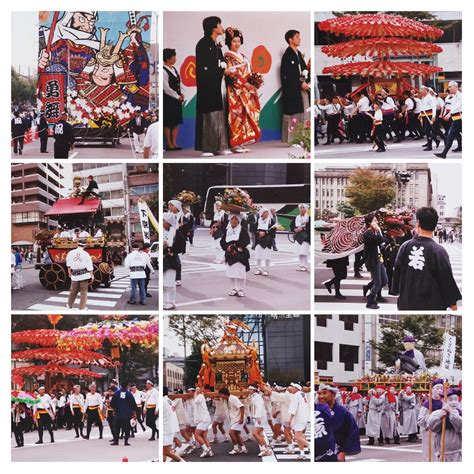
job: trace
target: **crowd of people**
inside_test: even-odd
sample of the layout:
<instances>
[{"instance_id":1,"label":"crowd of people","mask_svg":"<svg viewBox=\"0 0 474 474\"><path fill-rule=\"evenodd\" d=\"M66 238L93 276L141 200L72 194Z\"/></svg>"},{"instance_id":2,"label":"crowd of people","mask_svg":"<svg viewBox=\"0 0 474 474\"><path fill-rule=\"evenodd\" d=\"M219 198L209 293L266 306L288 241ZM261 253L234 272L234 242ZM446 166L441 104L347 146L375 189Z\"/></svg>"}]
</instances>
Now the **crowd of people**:
<instances>
[{"instance_id":1,"label":"crowd of people","mask_svg":"<svg viewBox=\"0 0 474 474\"><path fill-rule=\"evenodd\" d=\"M229 443L228 456L245 455L249 454L245 442L257 442L259 450L258 457L264 457L273 455L272 447L277 443L286 443L285 454L298 453L296 459L305 461L310 447L305 435L309 428L311 404L309 400L309 388L298 383L292 383L286 387L275 385L249 385L245 390L231 391L225 386L216 391L192 386L185 391L178 389L172 393L164 386L163 417L163 460L184 461L187 455L201 449L200 458L214 457L212 444L224 442ZM268 439L265 429L271 430L272 438Z\"/></svg>"},{"instance_id":2,"label":"crowd of people","mask_svg":"<svg viewBox=\"0 0 474 474\"><path fill-rule=\"evenodd\" d=\"M421 461L428 462L458 462L462 460L462 390L460 386L450 386L444 399L445 386L442 379L436 379L431 382L431 391L415 390L411 384L405 384L402 390L397 391L394 385L380 384L362 392L357 385L350 388L333 384L320 384L316 391L315 413L315 462L345 461L347 456L354 456L361 452L361 434L368 437L368 446L390 444L418 443L421 436L422 452Z\"/></svg>"},{"instance_id":3,"label":"crowd of people","mask_svg":"<svg viewBox=\"0 0 474 474\"><path fill-rule=\"evenodd\" d=\"M197 116L196 123L195 150L201 151L203 157L250 152L248 146L258 141L261 137L259 91L263 81L260 75L253 71L250 59L243 53L244 35L237 27L224 27L220 18L213 15L203 20L204 35L196 45L196 108ZM302 53L298 49L301 43L301 36L299 31L292 29L286 32L284 38L288 45L281 59L280 74L283 111L282 126L282 141L291 143L294 125L308 120L307 111L309 104L309 70ZM164 67L163 90L165 151L177 151L183 149L177 145L179 126L183 123L182 106L185 100L178 71L175 66L177 53L175 49L165 48L163 52ZM228 51L224 53L218 41L222 36Z\"/></svg>"},{"instance_id":4,"label":"crowd of people","mask_svg":"<svg viewBox=\"0 0 474 474\"><path fill-rule=\"evenodd\" d=\"M54 140L54 158L67 159L76 141L73 128L66 112L61 112L56 123L50 127L43 112L14 110L12 114L11 123L11 133L14 155L22 155L27 134L31 134L30 140L34 138L34 133L38 134L40 153L48 153L48 141L51 136ZM136 110L133 116L124 128L130 138L130 145L134 151L134 156L141 153L145 159L158 155L158 111L151 111L146 119L140 110ZM133 146L131 140L133 136Z\"/></svg>"},{"instance_id":5,"label":"crowd of people","mask_svg":"<svg viewBox=\"0 0 474 474\"><path fill-rule=\"evenodd\" d=\"M331 145L337 138L341 144L346 140L351 143L360 143L373 142L377 147L377 152L385 152L387 140L398 144L408 139L419 140L425 138L426 142L423 146L424 151L433 152L433 142L438 150L442 139L445 145L434 155L440 158L446 158L454 142L458 145L452 152L462 152L462 86L452 80L448 86L448 93L442 94L427 86L422 86L419 91L413 90L405 90L400 98L392 97L388 88L382 87L379 92L370 97L366 89L341 97L335 96L317 100L315 104L315 143L319 146L319 137L326 137L325 145Z\"/></svg>"},{"instance_id":6,"label":"crowd of people","mask_svg":"<svg viewBox=\"0 0 474 474\"><path fill-rule=\"evenodd\" d=\"M36 431L39 439L34 444L43 444L45 431L49 434L51 444L55 442L54 433L60 430L64 430L74 432L76 438L90 439L93 426L98 427L98 439L104 439L104 425L106 421L110 430L110 439L111 445L118 445L120 439L124 439L124 445L130 445L129 439L135 437L139 425L144 432L148 427L151 431L150 441L158 440L158 418L159 394L152 381L148 379L141 390L136 384L123 381L119 384L113 379L108 388L101 393L94 382L86 388L76 384L71 388L52 388L48 390L36 382L30 392L36 397L35 403L30 403L17 401L12 402L11 411L12 432L15 438L17 448L25 447L24 434Z\"/></svg>"},{"instance_id":7,"label":"crowd of people","mask_svg":"<svg viewBox=\"0 0 474 474\"><path fill-rule=\"evenodd\" d=\"M360 272L364 264L370 274L372 280L361 288L363 295L367 300L366 308L371 309L380 309L379 303L383 304L387 301L382 295L382 290L387 286L390 294L398 297L397 304L399 310L429 310L444 311L448 309L457 310L457 305L462 297L452 271L449 255L443 246L435 242L434 238L438 223L438 212L430 206L417 209L415 229L406 235L402 242L394 242L384 234L381 229L376 215L371 213L364 216L366 229L363 238L364 249L356 254L354 270L356 277L361 277ZM336 299L346 299L340 290L341 281L347 277L348 256L326 261L328 265L333 271L335 277L322 283L331 295L334 286Z\"/></svg>"},{"instance_id":8,"label":"crowd of people","mask_svg":"<svg viewBox=\"0 0 474 474\"><path fill-rule=\"evenodd\" d=\"M269 277L272 251L278 251L276 244L276 233L279 226L276 210L260 207L257 213L231 212L222 210L222 201L216 201L209 231L211 244L215 251L214 263L224 265L225 275L231 282L230 296L245 297L246 274L250 271L250 262L251 256L249 246L253 251L256 264L255 276ZM186 253L187 240L192 245L194 222L189 206L182 204L179 200L173 199L168 202L168 211L163 214L164 272L163 276L164 298L164 309L174 309L176 302L176 286L182 286L180 254ZM290 229L294 236L293 248L298 260L296 271L307 272L309 268L310 246L310 226L309 205L302 203L298 205L299 214L292 219Z\"/></svg>"}]
</instances>

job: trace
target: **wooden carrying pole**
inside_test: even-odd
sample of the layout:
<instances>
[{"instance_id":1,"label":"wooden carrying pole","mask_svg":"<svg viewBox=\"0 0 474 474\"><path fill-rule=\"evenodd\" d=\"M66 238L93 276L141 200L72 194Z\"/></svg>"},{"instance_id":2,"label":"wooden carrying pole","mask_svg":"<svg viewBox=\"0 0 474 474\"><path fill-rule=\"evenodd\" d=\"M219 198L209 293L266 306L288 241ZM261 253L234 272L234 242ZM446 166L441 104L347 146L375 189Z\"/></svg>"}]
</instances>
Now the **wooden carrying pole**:
<instances>
[{"instance_id":1,"label":"wooden carrying pole","mask_svg":"<svg viewBox=\"0 0 474 474\"><path fill-rule=\"evenodd\" d=\"M445 462L445 446L446 426L448 413L447 415L443 416L442 423L441 437L440 450L440 462ZM446 381L443 385L444 393L444 402L446 405L447 401L447 396L449 384Z\"/></svg>"},{"instance_id":2,"label":"wooden carrying pole","mask_svg":"<svg viewBox=\"0 0 474 474\"><path fill-rule=\"evenodd\" d=\"M428 433L428 462L432 462L432 432L427 427ZM431 415L432 411L432 383L430 383L429 394L429 415Z\"/></svg>"}]
</instances>

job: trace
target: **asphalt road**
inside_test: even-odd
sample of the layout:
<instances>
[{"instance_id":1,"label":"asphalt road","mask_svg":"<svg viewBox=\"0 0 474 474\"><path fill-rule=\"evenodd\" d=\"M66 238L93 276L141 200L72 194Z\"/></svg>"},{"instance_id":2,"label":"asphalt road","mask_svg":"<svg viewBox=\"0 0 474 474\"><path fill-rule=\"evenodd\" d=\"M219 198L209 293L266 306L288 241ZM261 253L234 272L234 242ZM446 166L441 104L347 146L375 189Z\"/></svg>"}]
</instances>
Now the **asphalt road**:
<instances>
[{"instance_id":1,"label":"asphalt road","mask_svg":"<svg viewBox=\"0 0 474 474\"><path fill-rule=\"evenodd\" d=\"M122 138L119 144L113 147L109 144L105 145L97 144L78 144L70 151L69 158L76 160L101 158L114 159L143 159L143 154L135 154L128 137ZM15 155L11 147L11 155L12 159L19 160L32 158L39 159L54 159L54 139L49 137L48 144L48 153L40 153L40 141L36 140L24 146L23 155Z\"/></svg>"},{"instance_id":2,"label":"asphalt road","mask_svg":"<svg viewBox=\"0 0 474 474\"><path fill-rule=\"evenodd\" d=\"M158 311L158 297L159 293L158 284L158 271L152 274L148 289L152 296L148 298L146 306L126 304L130 296L128 271L123 267L115 267L115 278L112 282L110 288L100 287L95 292L89 292L87 307L91 310L129 310ZM23 276L26 284L22 290L12 290L12 310L65 311L69 290L47 290L42 287L38 277L40 271L30 267L23 270ZM73 309L77 311L79 303L79 294Z\"/></svg>"},{"instance_id":3,"label":"asphalt road","mask_svg":"<svg viewBox=\"0 0 474 474\"><path fill-rule=\"evenodd\" d=\"M310 310L310 272L297 272L298 259L293 252L293 245L289 241L286 234L277 234L277 252L272 252L272 257L269 277L253 275L256 269L254 254L251 249L250 270L247 274L246 297L242 298L227 295L231 289L230 281L225 275L225 265L211 263L215 258L215 253L212 241L207 228L198 228L195 233L194 248L187 244L187 254L181 257L183 271L182 276L182 286L177 287L176 306L178 310L251 310L306 311Z\"/></svg>"},{"instance_id":4,"label":"asphalt road","mask_svg":"<svg viewBox=\"0 0 474 474\"><path fill-rule=\"evenodd\" d=\"M322 283L334 277L331 269L321 262L317 262L315 266L315 310L321 311L336 312L340 310L350 310L358 311L365 310L366 300L362 293L362 286L367 285L370 280L370 274L365 269L361 272L364 278L360 279L354 278L353 266L354 262L354 256L349 256L348 278L341 282L341 293L347 298L344 300L339 300L334 298L334 287L330 295ZM449 255L454 276L462 294L462 247L460 243L443 244ZM387 299L387 303L380 303L380 311L388 312L397 311L397 297L388 295L388 290L386 287L382 292L382 296ZM462 305L458 302L459 310Z\"/></svg>"},{"instance_id":5,"label":"asphalt road","mask_svg":"<svg viewBox=\"0 0 474 474\"><path fill-rule=\"evenodd\" d=\"M358 455L346 457L346 462L422 462L422 452L421 437L418 442L410 443L406 441L407 437L401 437L401 445L387 444L380 446L377 443L371 447L367 445L369 439L365 436L361 436L361 444L362 452Z\"/></svg>"},{"instance_id":6,"label":"asphalt road","mask_svg":"<svg viewBox=\"0 0 474 474\"><path fill-rule=\"evenodd\" d=\"M406 159L410 161L432 159L442 162L443 160L435 156L434 153L440 153L443 148L442 142L436 151L435 144L432 152L423 151L422 145L426 142L423 140L407 140L401 143L387 142L386 147L387 152L381 153L376 153L371 143L364 143L360 144L344 142L341 146L339 143L328 145L319 145L315 147L314 153L315 159L354 159L361 158L383 160ZM452 151L456 146L456 141L448 154L447 159L462 159L462 152L453 153Z\"/></svg>"},{"instance_id":7,"label":"asphalt road","mask_svg":"<svg viewBox=\"0 0 474 474\"><path fill-rule=\"evenodd\" d=\"M63 429L54 432L55 443L49 443L49 433L44 433L44 444L40 445L33 444L38 440L38 433L34 432L25 434L25 446L21 448L15 448L16 444L13 435L11 443L11 461L16 462L89 462L93 461L108 462L121 462L125 457L130 462L138 462L157 461L159 454L158 442L147 441L150 436L149 430L142 432L140 428L135 438L130 439L130 446L124 446L122 439L119 446L111 446L109 442L111 438L109 427L104 424L104 440L98 440L98 431L95 426L92 431L90 440L76 439L74 430L67 431Z\"/></svg>"}]
</instances>

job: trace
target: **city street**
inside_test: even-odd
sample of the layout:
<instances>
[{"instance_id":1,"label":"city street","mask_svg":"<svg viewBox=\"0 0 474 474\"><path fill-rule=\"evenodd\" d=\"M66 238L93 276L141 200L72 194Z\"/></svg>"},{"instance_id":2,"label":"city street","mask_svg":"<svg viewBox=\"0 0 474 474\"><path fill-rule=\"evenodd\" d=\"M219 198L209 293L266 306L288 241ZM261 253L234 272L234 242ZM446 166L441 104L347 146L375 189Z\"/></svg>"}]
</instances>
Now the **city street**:
<instances>
[{"instance_id":1,"label":"city street","mask_svg":"<svg viewBox=\"0 0 474 474\"><path fill-rule=\"evenodd\" d=\"M424 152L422 146L426 141L419 140L417 141L409 140L401 143L395 143L390 141L386 143L386 153L376 153L372 144L368 143L359 144L353 143L345 143L341 145L338 143L325 146L321 144L315 148L314 155L316 159L342 159L346 158L351 159L361 158L374 159L395 160L406 159L411 161L419 159L433 159L441 162L445 161L433 155L436 153L441 153L443 144L442 142L437 150L434 145L432 152ZM456 146L456 142L448 154L447 159L462 159L462 152L451 152Z\"/></svg>"},{"instance_id":2,"label":"city street","mask_svg":"<svg viewBox=\"0 0 474 474\"><path fill-rule=\"evenodd\" d=\"M158 310L158 270L151 277L148 290L153 296L147 299L147 306L126 304L130 296L128 270L123 267L115 267L115 278L112 282L110 287L106 288L102 286L93 292L89 292L87 307L91 310L142 310L146 308L149 311ZM55 291L44 289L41 285L38 277L39 271L32 267L23 269L23 276L25 281L23 290L16 290L12 291L12 310L18 311L23 310L54 311L64 312L66 306L69 290L63 290ZM78 310L79 294L73 309Z\"/></svg>"},{"instance_id":3,"label":"city street","mask_svg":"<svg viewBox=\"0 0 474 474\"><path fill-rule=\"evenodd\" d=\"M77 160L102 158L113 159L143 159L143 154L138 154L134 155L134 151L128 138L126 137L121 139L119 144L113 147L109 144L105 145L95 144L92 145L78 144L69 152L69 159L73 159ZM11 153L12 160L22 160L26 158L54 159L54 138L48 139L48 153L40 153L40 141L36 140L30 143L25 144L22 155L15 155L12 148Z\"/></svg>"},{"instance_id":4,"label":"city street","mask_svg":"<svg viewBox=\"0 0 474 474\"><path fill-rule=\"evenodd\" d=\"M310 272L297 272L298 259L293 252L293 245L288 239L286 234L277 234L277 252L272 252L272 257L269 277L253 275L256 269L254 251L250 250L250 270L247 274L247 281L245 291L247 297L243 298L229 296L230 286L230 281L225 275L225 265L211 263L215 258L215 252L208 228L198 228L195 233L194 248L187 243L187 255L180 256L182 264L182 287L177 287L176 306L178 310L277 310L281 311L310 309Z\"/></svg>"},{"instance_id":5,"label":"city street","mask_svg":"<svg viewBox=\"0 0 474 474\"><path fill-rule=\"evenodd\" d=\"M422 462L422 452L421 437L417 443L407 443L405 437L401 437L401 445L395 445L393 444L380 446L376 444L372 446L367 445L369 439L365 436L361 436L361 445L362 451L359 455L345 457L347 462Z\"/></svg>"},{"instance_id":6,"label":"city street","mask_svg":"<svg viewBox=\"0 0 474 474\"><path fill-rule=\"evenodd\" d=\"M332 296L328 292L322 283L327 280L333 278L333 271L321 262L316 264L315 269L315 295L316 309L331 312L335 312L342 310L360 311L365 309L366 300L362 293L362 286L367 285L370 280L370 274L364 268L362 272L363 278L361 279L354 278L353 266L354 262L354 256L349 256L348 277L341 282L341 293L348 299L342 300L337 300ZM460 243L443 244L449 255L454 275L460 290L462 293L462 247ZM390 312L398 310L396 305L397 297L388 295L388 290L386 287L382 292L382 296L389 302L380 304L380 308L385 312ZM458 309L462 309L460 305Z\"/></svg>"},{"instance_id":7,"label":"city street","mask_svg":"<svg viewBox=\"0 0 474 474\"><path fill-rule=\"evenodd\" d=\"M151 434L148 428L144 433L140 428L135 438L130 439L130 446L124 446L122 439L119 446L112 446L108 443L111 437L107 423L104 424L104 440L98 440L98 430L95 426L92 431L90 440L75 438L74 430L67 431L63 429L54 432L55 443L49 443L49 435L46 431L44 438L44 444L40 445L34 444L38 439L37 431L25 434L25 446L21 448L15 448L15 441L13 435L11 442L11 461L16 462L89 462L121 462L126 458L130 462L149 462L158 460L159 451L158 442L147 441Z\"/></svg>"}]
</instances>

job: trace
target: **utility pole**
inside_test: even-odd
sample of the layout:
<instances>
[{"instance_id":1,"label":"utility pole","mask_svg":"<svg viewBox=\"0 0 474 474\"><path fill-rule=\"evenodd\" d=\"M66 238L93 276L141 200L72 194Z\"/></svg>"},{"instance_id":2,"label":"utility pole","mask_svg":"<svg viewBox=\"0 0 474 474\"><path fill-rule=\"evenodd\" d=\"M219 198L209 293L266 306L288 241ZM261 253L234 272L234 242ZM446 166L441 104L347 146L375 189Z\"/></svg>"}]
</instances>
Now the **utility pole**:
<instances>
[{"instance_id":1,"label":"utility pole","mask_svg":"<svg viewBox=\"0 0 474 474\"><path fill-rule=\"evenodd\" d=\"M124 199L124 213L126 222L125 223L126 234L127 244L127 253L130 252L131 246L131 228L130 203L130 199L128 181L128 177L127 164L124 162L122 166L123 172Z\"/></svg>"}]
</instances>

